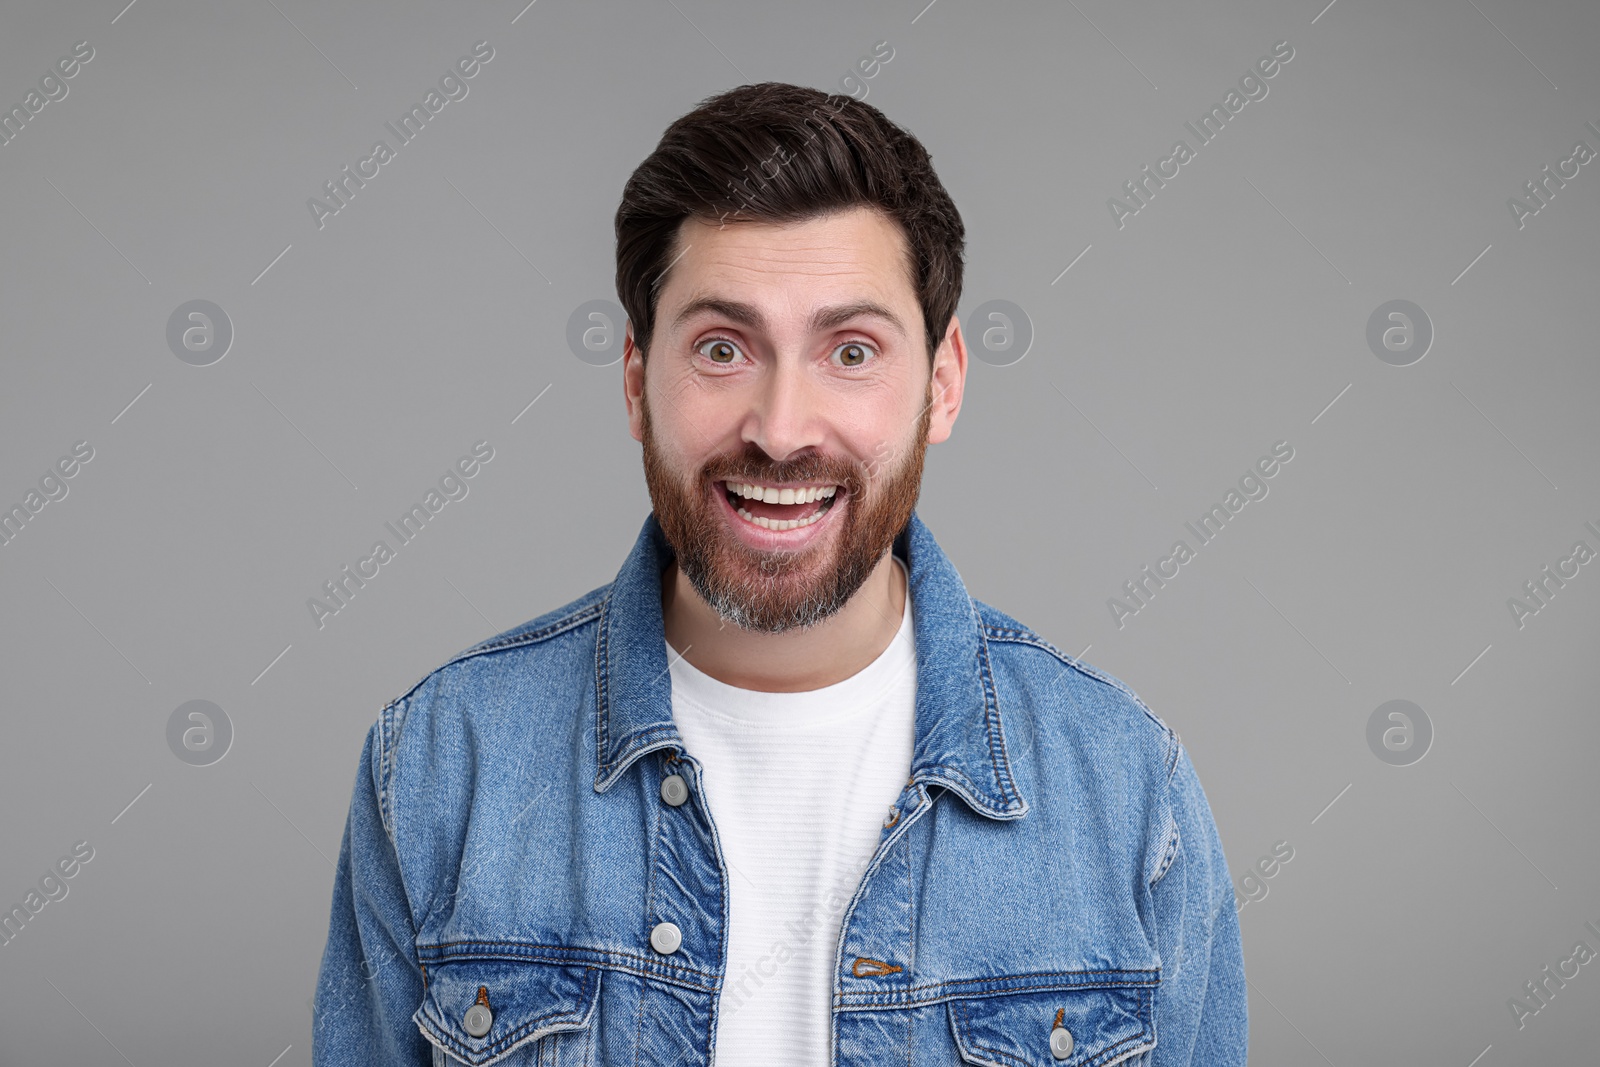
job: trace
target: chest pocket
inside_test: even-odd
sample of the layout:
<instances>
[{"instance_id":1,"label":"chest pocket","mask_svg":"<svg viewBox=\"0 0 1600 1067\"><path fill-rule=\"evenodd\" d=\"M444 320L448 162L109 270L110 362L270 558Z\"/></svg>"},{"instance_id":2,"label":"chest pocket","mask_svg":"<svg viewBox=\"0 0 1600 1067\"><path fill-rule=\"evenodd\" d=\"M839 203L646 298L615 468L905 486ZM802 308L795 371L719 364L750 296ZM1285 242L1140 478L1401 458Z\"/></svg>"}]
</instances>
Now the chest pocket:
<instances>
[{"instance_id":1,"label":"chest pocket","mask_svg":"<svg viewBox=\"0 0 1600 1067\"><path fill-rule=\"evenodd\" d=\"M1032 990L953 999L947 1002L951 1026L961 1060L990 1067L1105 1067L1142 1062L1133 1059L1156 1045L1152 1019L1155 987L1149 984L1126 984L1044 991Z\"/></svg>"},{"instance_id":2,"label":"chest pocket","mask_svg":"<svg viewBox=\"0 0 1600 1067\"><path fill-rule=\"evenodd\" d=\"M428 964L426 997L412 1017L434 1047L434 1067L489 1067L586 1067L594 1062L594 1032L602 971L594 967L492 957L459 956Z\"/></svg>"}]
</instances>

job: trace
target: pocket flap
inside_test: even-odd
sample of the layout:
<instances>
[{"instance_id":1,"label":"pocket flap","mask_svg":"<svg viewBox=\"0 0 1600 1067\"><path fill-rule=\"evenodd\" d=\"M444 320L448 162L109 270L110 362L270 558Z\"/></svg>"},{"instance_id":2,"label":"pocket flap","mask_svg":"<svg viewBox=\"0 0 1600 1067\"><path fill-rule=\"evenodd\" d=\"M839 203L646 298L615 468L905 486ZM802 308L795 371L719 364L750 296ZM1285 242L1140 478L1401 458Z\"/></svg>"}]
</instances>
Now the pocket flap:
<instances>
[{"instance_id":1,"label":"pocket flap","mask_svg":"<svg viewBox=\"0 0 1600 1067\"><path fill-rule=\"evenodd\" d=\"M454 956L428 965L426 997L412 1018L431 1042L461 1062L477 1067L486 1067L512 1051L554 1032L583 1029L590 1025L598 997L601 969L591 966L489 956ZM472 1010L486 1000L487 1014ZM486 1021L487 1031L476 1037L472 1030L482 1031Z\"/></svg>"},{"instance_id":2,"label":"pocket flap","mask_svg":"<svg viewBox=\"0 0 1600 1067\"><path fill-rule=\"evenodd\" d=\"M959 1053L964 1062L999 1067L1109 1067L1155 1046L1152 1016L1154 989L1148 984L1008 992L948 1000L950 1020ZM1069 1042L1060 1036L1053 1052L1052 1032L1063 1027L1070 1036L1070 1050L1058 1058Z\"/></svg>"}]
</instances>

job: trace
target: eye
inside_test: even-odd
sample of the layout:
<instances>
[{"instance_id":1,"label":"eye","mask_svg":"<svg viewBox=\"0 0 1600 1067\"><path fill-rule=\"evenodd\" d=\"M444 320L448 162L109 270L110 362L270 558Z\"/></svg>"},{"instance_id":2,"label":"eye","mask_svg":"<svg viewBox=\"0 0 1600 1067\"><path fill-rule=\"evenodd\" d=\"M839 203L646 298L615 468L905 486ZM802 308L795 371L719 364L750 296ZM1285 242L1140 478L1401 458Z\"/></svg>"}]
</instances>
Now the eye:
<instances>
[{"instance_id":1,"label":"eye","mask_svg":"<svg viewBox=\"0 0 1600 1067\"><path fill-rule=\"evenodd\" d=\"M864 365L874 353L870 347L860 342L847 342L835 348L834 352L839 355L839 364L846 367L858 367Z\"/></svg>"},{"instance_id":2,"label":"eye","mask_svg":"<svg viewBox=\"0 0 1600 1067\"><path fill-rule=\"evenodd\" d=\"M712 362L723 365L733 365L742 353L734 343L724 338L717 337L708 339L699 344L695 349Z\"/></svg>"}]
</instances>

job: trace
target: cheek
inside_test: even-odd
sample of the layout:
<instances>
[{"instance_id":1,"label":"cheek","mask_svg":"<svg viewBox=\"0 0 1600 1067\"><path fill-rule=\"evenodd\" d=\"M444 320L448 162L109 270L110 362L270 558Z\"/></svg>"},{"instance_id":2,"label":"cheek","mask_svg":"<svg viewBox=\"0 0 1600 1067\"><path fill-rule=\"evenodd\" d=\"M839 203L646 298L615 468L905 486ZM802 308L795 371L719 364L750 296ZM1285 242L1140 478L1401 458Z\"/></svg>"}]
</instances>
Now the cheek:
<instances>
[{"instance_id":1,"label":"cheek","mask_svg":"<svg viewBox=\"0 0 1600 1067\"><path fill-rule=\"evenodd\" d=\"M692 405L677 397L653 391L648 394L648 424L641 418L641 436L660 464L673 472L679 480L688 480L717 452L726 435L725 418L704 403Z\"/></svg>"},{"instance_id":2,"label":"cheek","mask_svg":"<svg viewBox=\"0 0 1600 1067\"><path fill-rule=\"evenodd\" d=\"M738 426L751 407L751 398L747 390L730 381L709 380L701 376L676 370L669 372L664 370L647 382L651 420L659 431L668 430L675 437L686 442L691 451L720 439Z\"/></svg>"},{"instance_id":3,"label":"cheek","mask_svg":"<svg viewBox=\"0 0 1600 1067\"><path fill-rule=\"evenodd\" d=\"M841 405L828 417L829 435L834 445L825 450L864 468L869 480L879 477L884 468L892 466L894 459L903 449L904 432L897 417L878 417L870 411L846 408Z\"/></svg>"},{"instance_id":4,"label":"cheek","mask_svg":"<svg viewBox=\"0 0 1600 1067\"><path fill-rule=\"evenodd\" d=\"M848 399L837 404L830 417L843 442L853 455L865 461L877 458L882 462L906 450L927 407L925 390L916 390L913 382L905 381L861 389Z\"/></svg>"}]
</instances>

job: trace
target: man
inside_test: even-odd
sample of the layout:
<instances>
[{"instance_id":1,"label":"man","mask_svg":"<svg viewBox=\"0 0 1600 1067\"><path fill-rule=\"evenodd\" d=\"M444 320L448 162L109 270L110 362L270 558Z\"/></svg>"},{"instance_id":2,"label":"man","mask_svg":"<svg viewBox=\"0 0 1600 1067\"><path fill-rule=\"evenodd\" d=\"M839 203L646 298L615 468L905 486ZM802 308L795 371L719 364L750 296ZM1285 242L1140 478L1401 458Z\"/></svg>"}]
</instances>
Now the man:
<instances>
[{"instance_id":1,"label":"man","mask_svg":"<svg viewBox=\"0 0 1600 1067\"><path fill-rule=\"evenodd\" d=\"M619 293L629 314L623 380L630 431L640 442L653 509L615 582L456 656L383 710L366 741L336 875L330 931L317 991L314 1058L318 1064L799 1065L904 1063L1218 1065L1245 1063L1247 1004L1232 886L1208 804L1179 739L1121 683L1063 655L1020 622L974 600L915 512L926 445L947 439L960 408L968 359L955 309L961 290L963 226L922 145L868 104L768 82L722 93L674 123L627 183L616 219Z\"/></svg>"}]
</instances>

